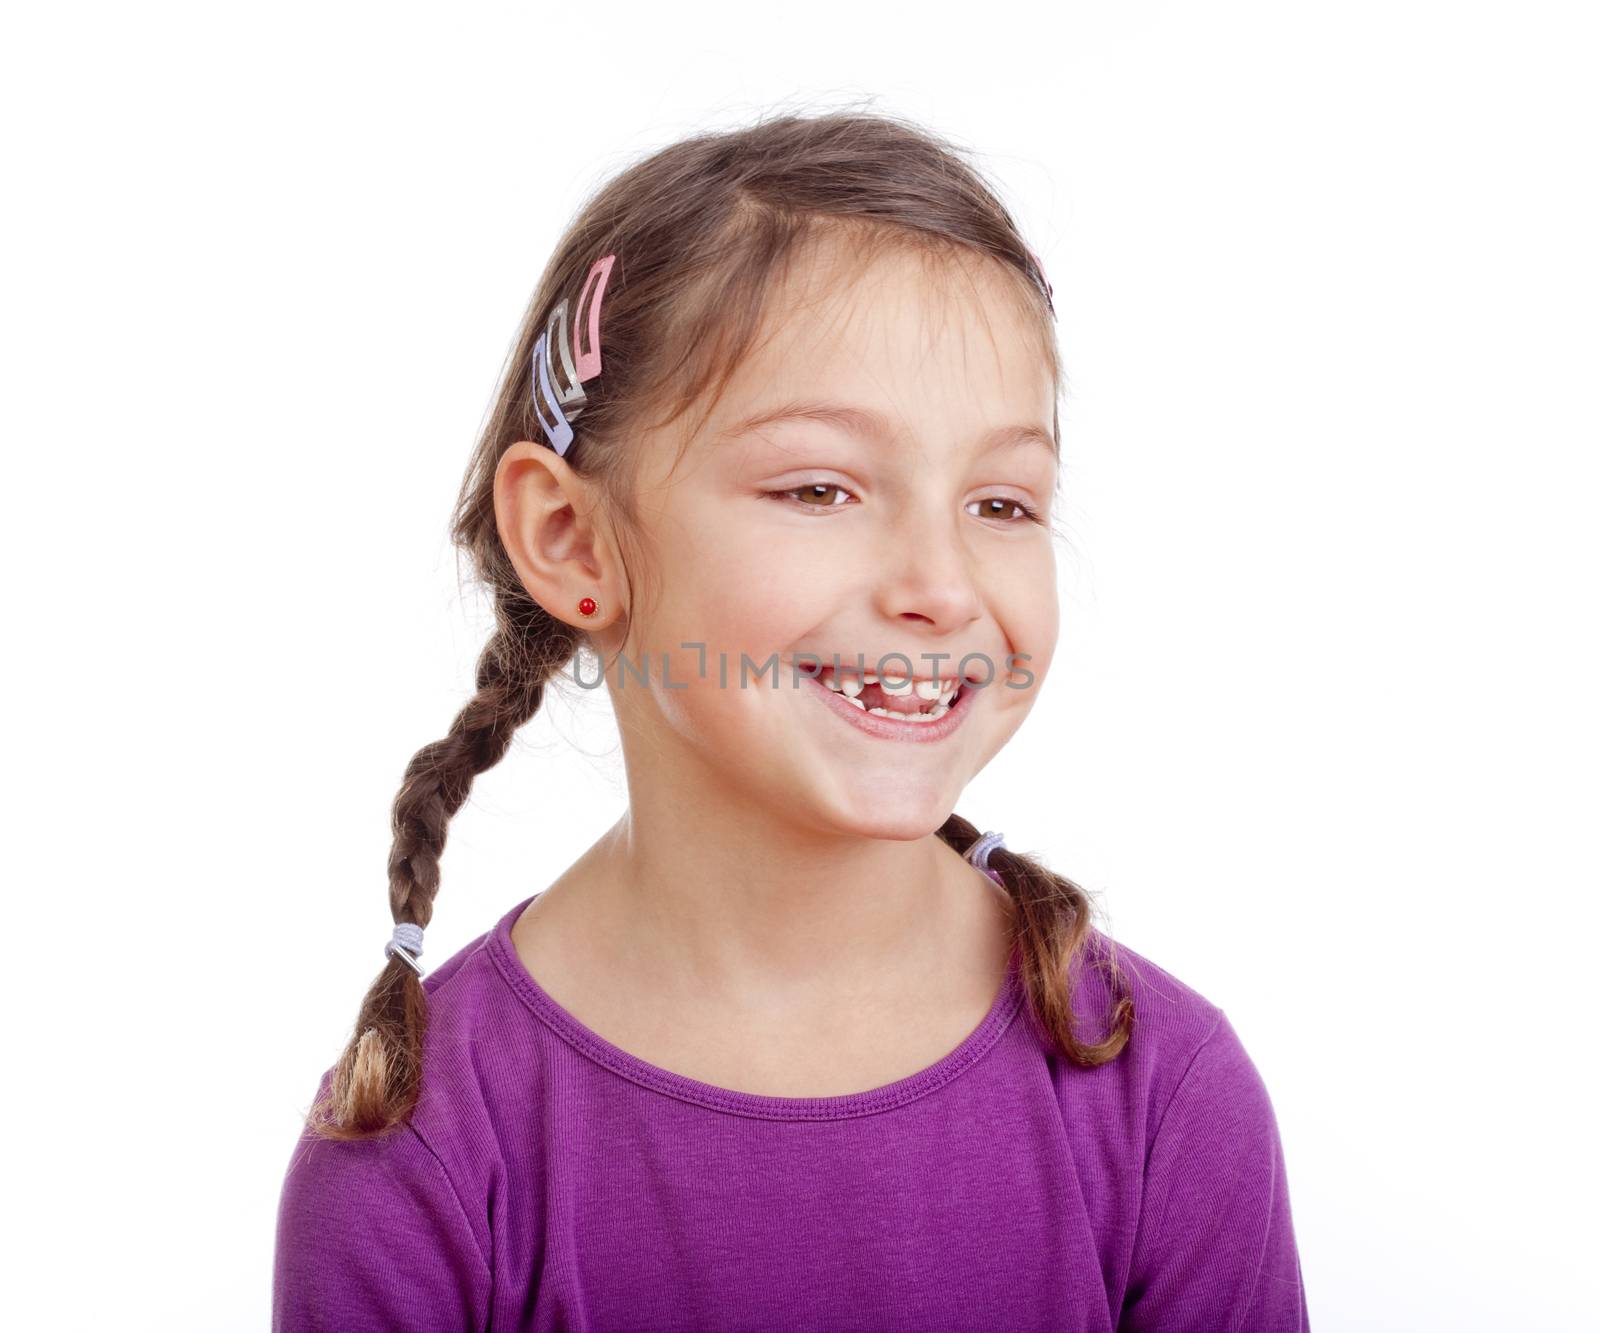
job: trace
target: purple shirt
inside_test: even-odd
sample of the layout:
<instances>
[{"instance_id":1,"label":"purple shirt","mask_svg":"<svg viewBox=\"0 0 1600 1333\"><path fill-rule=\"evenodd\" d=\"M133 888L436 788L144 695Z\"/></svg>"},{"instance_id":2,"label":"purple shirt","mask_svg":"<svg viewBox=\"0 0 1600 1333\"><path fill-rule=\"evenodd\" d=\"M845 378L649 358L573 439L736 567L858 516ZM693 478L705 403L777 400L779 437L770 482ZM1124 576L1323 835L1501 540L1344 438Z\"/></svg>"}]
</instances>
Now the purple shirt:
<instances>
[{"instance_id":1,"label":"purple shirt","mask_svg":"<svg viewBox=\"0 0 1600 1333\"><path fill-rule=\"evenodd\" d=\"M430 1002L422 1095L411 1124L382 1139L344 1144L300 1138L288 1166L277 1218L272 1327L280 1333L424 1330L667 1331L1039 1330L1286 1333L1308 1327L1281 1145L1266 1087L1222 1010L1124 945L1117 952L1137 1009L1131 1044L1112 1063L1087 1071L1052 1055L1024 1011L1016 960L987 1018L953 1051L922 1072L870 1092L789 1099L723 1090L646 1064L588 1030L538 986L515 953L510 930L531 897L422 980ZM1075 970L1081 1034L1103 1035L1108 990L1098 970Z\"/></svg>"}]
</instances>

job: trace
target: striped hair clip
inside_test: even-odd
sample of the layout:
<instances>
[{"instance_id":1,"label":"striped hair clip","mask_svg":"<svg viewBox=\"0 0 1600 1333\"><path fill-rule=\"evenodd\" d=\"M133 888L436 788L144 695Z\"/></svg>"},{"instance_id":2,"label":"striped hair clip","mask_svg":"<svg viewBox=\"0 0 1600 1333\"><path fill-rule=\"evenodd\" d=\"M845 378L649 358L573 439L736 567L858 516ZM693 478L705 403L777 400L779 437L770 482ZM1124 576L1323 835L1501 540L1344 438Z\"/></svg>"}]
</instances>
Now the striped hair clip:
<instances>
[{"instance_id":1,"label":"striped hair clip","mask_svg":"<svg viewBox=\"0 0 1600 1333\"><path fill-rule=\"evenodd\" d=\"M581 385L601 372L600 327L601 306L611 268L616 257L614 253L597 260L588 273L578 299L570 333L566 297L554 306L533 348L531 395L537 417L550 445L558 455L565 455L574 437L571 421L580 414L588 398ZM552 349L555 349L560 376L552 376Z\"/></svg>"}]
</instances>

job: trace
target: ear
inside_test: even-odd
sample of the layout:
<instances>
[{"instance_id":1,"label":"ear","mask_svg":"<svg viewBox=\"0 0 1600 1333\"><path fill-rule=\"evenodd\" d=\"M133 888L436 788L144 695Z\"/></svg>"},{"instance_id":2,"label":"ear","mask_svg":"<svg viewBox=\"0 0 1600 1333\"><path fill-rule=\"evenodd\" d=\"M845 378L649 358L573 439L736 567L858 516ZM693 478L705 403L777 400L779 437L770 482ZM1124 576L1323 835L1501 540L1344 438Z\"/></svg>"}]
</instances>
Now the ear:
<instances>
[{"instance_id":1,"label":"ear","mask_svg":"<svg viewBox=\"0 0 1600 1333\"><path fill-rule=\"evenodd\" d=\"M614 623L621 617L622 566L589 482L577 475L561 456L542 444L524 440L511 445L498 460L494 484L494 505L498 531L509 558L529 596L558 619L590 632ZM583 616L577 608L584 597L592 597L599 606L594 616Z\"/></svg>"}]
</instances>

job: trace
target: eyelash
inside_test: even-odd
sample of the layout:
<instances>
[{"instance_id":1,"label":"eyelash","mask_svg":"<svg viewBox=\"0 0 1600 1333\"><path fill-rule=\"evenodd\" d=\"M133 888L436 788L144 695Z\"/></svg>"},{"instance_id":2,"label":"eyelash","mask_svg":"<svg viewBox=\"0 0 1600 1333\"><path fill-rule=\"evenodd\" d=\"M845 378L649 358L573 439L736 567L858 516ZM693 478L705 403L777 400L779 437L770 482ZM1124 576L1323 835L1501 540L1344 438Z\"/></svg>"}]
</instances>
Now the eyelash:
<instances>
[{"instance_id":1,"label":"eyelash","mask_svg":"<svg viewBox=\"0 0 1600 1333\"><path fill-rule=\"evenodd\" d=\"M810 483L796 487L763 493L772 499L782 501L803 491L817 489L833 490L851 494L845 487L836 483ZM1013 498L996 496L990 499L997 499L1014 506L1022 512L1023 521L1040 522L1039 512L1024 502ZM796 499L793 503L804 509L824 511L847 506L838 504L822 505L806 504ZM981 504L986 501L974 501Z\"/></svg>"}]
</instances>

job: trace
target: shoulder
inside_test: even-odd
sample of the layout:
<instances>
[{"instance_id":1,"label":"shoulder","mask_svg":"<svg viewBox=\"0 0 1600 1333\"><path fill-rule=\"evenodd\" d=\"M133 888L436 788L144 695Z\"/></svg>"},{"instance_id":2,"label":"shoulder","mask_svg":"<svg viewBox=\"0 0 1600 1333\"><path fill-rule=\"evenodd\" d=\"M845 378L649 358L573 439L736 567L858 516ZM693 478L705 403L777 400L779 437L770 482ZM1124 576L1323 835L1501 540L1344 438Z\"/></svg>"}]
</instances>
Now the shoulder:
<instances>
[{"instance_id":1,"label":"shoulder","mask_svg":"<svg viewBox=\"0 0 1600 1333\"><path fill-rule=\"evenodd\" d=\"M542 1067L539 1027L507 980L497 957L497 940L521 906L496 925L473 939L423 977L422 984L427 1000L420 1095L409 1124L466 1197L487 1198L501 1169L499 1149L506 1133L519 1134L518 1118L536 1114L543 1101L536 1093Z\"/></svg>"},{"instance_id":2,"label":"shoulder","mask_svg":"<svg viewBox=\"0 0 1600 1333\"><path fill-rule=\"evenodd\" d=\"M460 1327L464 1316L477 1328L487 1319L491 1278L492 1230L487 1206L494 1169L493 1139L484 1134L484 1099L472 1090L470 1030L488 994L477 994L473 956L481 937L421 980L427 998L421 1096L411 1119L378 1136L348 1140L323 1139L303 1124L288 1165L279 1197L273 1267L273 1328L286 1330L337 1327L356 1333L404 1327ZM328 1094L335 1069L322 1073L314 1102Z\"/></svg>"},{"instance_id":3,"label":"shoulder","mask_svg":"<svg viewBox=\"0 0 1600 1333\"><path fill-rule=\"evenodd\" d=\"M1102 978L1109 974L1104 964L1113 964L1120 971L1143 1018L1164 1033L1190 1033L1196 1028L1210 1028L1223 1011L1205 995L1144 954L1098 929L1090 929L1082 957Z\"/></svg>"},{"instance_id":4,"label":"shoulder","mask_svg":"<svg viewBox=\"0 0 1600 1333\"><path fill-rule=\"evenodd\" d=\"M1209 1109L1226 1104L1257 1122L1271 1118L1261 1078L1221 1005L1143 953L1098 930L1091 930L1071 965L1072 1005L1081 1038L1097 1042L1110 1031L1116 1000L1126 996L1133 1010L1128 1043L1120 1054L1105 1064L1088 1070L1056 1060L1056 1080L1063 1097L1092 1104L1094 1115L1112 1115L1127 1126L1140 1126L1142 1146L1148 1152L1182 1089L1182 1106L1189 1106L1198 1095Z\"/></svg>"},{"instance_id":5,"label":"shoulder","mask_svg":"<svg viewBox=\"0 0 1600 1333\"><path fill-rule=\"evenodd\" d=\"M1177 1076L1203 1046L1218 1033L1225 1022L1224 1010L1208 997L1147 956L1097 929L1091 929L1072 964L1073 1003L1083 1029L1097 1037L1107 1031L1117 999L1124 997L1132 1004L1133 1016L1129 1052L1138 1051L1138 1063L1163 1079Z\"/></svg>"},{"instance_id":6,"label":"shoulder","mask_svg":"<svg viewBox=\"0 0 1600 1333\"><path fill-rule=\"evenodd\" d=\"M1128 1048L1101 1070L1085 1071L1106 1076L1097 1098L1103 1102L1110 1097L1132 1108L1128 1123L1141 1126L1129 1149L1141 1140L1147 1168L1163 1150L1188 1159L1199 1150L1220 1161L1243 1152L1259 1163L1282 1159L1276 1117L1264 1079L1223 1007L1143 954L1095 930L1091 946L1084 950L1080 1000L1074 995L1074 1007L1085 1020L1085 1029L1100 1037L1105 1028L1086 1029L1089 1016L1103 1024L1115 994L1126 994L1134 1008ZM1123 984L1115 991L1105 962L1113 957Z\"/></svg>"},{"instance_id":7,"label":"shoulder","mask_svg":"<svg viewBox=\"0 0 1600 1333\"><path fill-rule=\"evenodd\" d=\"M1224 1009L1135 950L1116 943L1115 954L1135 1011L1129 1046L1108 1066L1085 1073L1108 1076L1098 1086L1092 1078L1067 1087L1089 1087L1098 1105L1071 1109L1104 1115L1125 1112L1123 1148L1130 1187L1137 1176L1137 1231L1131 1254L1125 1306L1118 1327L1131 1330L1164 1329L1191 1318L1210 1327L1304 1330L1306 1315L1281 1139L1267 1087ZM1102 1006L1110 988L1092 981L1084 989Z\"/></svg>"},{"instance_id":8,"label":"shoulder","mask_svg":"<svg viewBox=\"0 0 1600 1333\"><path fill-rule=\"evenodd\" d=\"M492 946L497 926L477 936L424 975L421 982L426 999L420 1093L410 1118L390 1134L363 1141L316 1140L316 1153L345 1171L435 1177L461 1199L480 1239L484 1239L479 1204L491 1197L504 1169L501 1148L507 1135L521 1134L515 1117L536 1115L543 1102L536 1092L541 1067L536 1026L495 963ZM316 1095L319 1099L329 1089L333 1068L322 1073Z\"/></svg>"}]
</instances>

